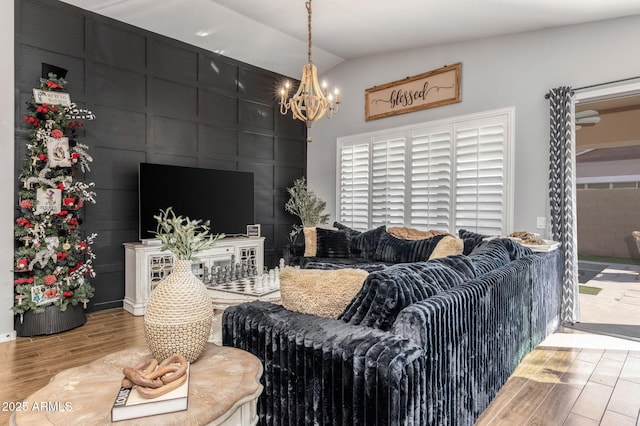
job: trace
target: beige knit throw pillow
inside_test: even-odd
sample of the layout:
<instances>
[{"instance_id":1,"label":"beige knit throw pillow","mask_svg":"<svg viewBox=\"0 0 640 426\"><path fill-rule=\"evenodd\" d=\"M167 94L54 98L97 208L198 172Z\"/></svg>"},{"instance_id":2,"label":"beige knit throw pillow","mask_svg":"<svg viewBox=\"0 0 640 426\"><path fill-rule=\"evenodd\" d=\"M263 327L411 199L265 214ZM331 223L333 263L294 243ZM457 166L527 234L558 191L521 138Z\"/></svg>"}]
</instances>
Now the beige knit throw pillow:
<instances>
[{"instance_id":1,"label":"beige knit throw pillow","mask_svg":"<svg viewBox=\"0 0 640 426\"><path fill-rule=\"evenodd\" d=\"M349 268L334 270L297 269L286 266L280 273L280 289L282 305L289 310L304 313L325 317L336 318L342 313L348 304L355 296L362 286L368 274L367 271Z\"/></svg>"}]
</instances>

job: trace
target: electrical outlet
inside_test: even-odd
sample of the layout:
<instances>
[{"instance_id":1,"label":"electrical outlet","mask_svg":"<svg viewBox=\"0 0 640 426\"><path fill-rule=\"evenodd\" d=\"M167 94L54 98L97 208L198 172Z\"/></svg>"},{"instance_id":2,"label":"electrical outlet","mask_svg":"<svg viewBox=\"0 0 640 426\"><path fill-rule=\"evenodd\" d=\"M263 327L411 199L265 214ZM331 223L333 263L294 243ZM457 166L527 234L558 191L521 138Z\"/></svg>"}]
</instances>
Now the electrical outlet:
<instances>
[{"instance_id":1,"label":"electrical outlet","mask_svg":"<svg viewBox=\"0 0 640 426\"><path fill-rule=\"evenodd\" d=\"M544 217L537 217L537 228L540 229L545 229L546 227L546 218Z\"/></svg>"}]
</instances>

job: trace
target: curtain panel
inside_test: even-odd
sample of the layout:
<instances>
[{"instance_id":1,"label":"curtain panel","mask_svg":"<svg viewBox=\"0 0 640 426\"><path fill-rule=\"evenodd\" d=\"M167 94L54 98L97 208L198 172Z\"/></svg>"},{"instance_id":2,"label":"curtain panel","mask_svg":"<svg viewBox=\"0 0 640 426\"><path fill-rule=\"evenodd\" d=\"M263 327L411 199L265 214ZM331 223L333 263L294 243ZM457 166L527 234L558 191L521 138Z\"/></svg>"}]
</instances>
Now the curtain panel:
<instances>
[{"instance_id":1,"label":"curtain panel","mask_svg":"<svg viewBox=\"0 0 640 426\"><path fill-rule=\"evenodd\" d=\"M579 321L579 303L577 241L576 201L575 192L575 148L574 107L573 90L567 86L551 89L548 96L550 103L550 161L549 190L551 233L552 239L561 242L560 248L564 254L564 262L561 321L573 323Z\"/></svg>"}]
</instances>

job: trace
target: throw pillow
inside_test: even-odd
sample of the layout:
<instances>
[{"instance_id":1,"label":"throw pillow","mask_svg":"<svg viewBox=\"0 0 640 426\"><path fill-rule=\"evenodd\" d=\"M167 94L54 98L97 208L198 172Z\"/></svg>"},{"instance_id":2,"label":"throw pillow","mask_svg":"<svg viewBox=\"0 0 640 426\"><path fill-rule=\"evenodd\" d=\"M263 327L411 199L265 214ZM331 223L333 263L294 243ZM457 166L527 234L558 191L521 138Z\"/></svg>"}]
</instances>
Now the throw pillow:
<instances>
[{"instance_id":1,"label":"throw pillow","mask_svg":"<svg viewBox=\"0 0 640 426\"><path fill-rule=\"evenodd\" d=\"M429 257L429 260L445 257L453 255L458 255L463 253L464 248L464 244L463 240L449 235L445 235L438 243L433 251Z\"/></svg>"},{"instance_id":2,"label":"throw pillow","mask_svg":"<svg viewBox=\"0 0 640 426\"><path fill-rule=\"evenodd\" d=\"M462 284L467 278L467 267L460 271L443 263L433 262L418 262L394 265L383 270L370 273L361 289L346 308L340 319L351 324L359 324L384 330L388 330L393 324L398 314L407 306L435 295L449 288Z\"/></svg>"},{"instance_id":3,"label":"throw pillow","mask_svg":"<svg viewBox=\"0 0 640 426\"><path fill-rule=\"evenodd\" d=\"M316 228L316 245L317 247L315 256L322 258L349 258L350 254L350 243L351 239L348 233L345 231L321 228Z\"/></svg>"},{"instance_id":4,"label":"throw pillow","mask_svg":"<svg viewBox=\"0 0 640 426\"><path fill-rule=\"evenodd\" d=\"M386 231L395 237L400 239L411 240L418 240L430 238L437 235L447 235L447 232L435 230L431 230L425 231L413 228L407 227L388 227Z\"/></svg>"},{"instance_id":5,"label":"throw pillow","mask_svg":"<svg viewBox=\"0 0 640 426\"><path fill-rule=\"evenodd\" d=\"M458 234L460 238L464 240L464 249L463 254L468 255L472 252L474 248L478 246L484 239L488 237L488 235L479 234L472 231L468 231L464 229L460 229Z\"/></svg>"},{"instance_id":6,"label":"throw pillow","mask_svg":"<svg viewBox=\"0 0 640 426\"><path fill-rule=\"evenodd\" d=\"M393 263L423 262L427 261L440 240L446 235L439 235L423 240L408 240L398 239L385 231L380 238L373 260L377 261Z\"/></svg>"},{"instance_id":7,"label":"throw pillow","mask_svg":"<svg viewBox=\"0 0 640 426\"><path fill-rule=\"evenodd\" d=\"M282 305L288 310L332 318L337 318L360 290L368 274L366 271L350 268L331 270L298 269L286 267L280 272L280 291Z\"/></svg>"},{"instance_id":8,"label":"throw pillow","mask_svg":"<svg viewBox=\"0 0 640 426\"><path fill-rule=\"evenodd\" d=\"M303 230L305 241L305 246L304 257L312 257L316 256L317 248L317 232L315 227L304 227Z\"/></svg>"},{"instance_id":9,"label":"throw pillow","mask_svg":"<svg viewBox=\"0 0 640 426\"><path fill-rule=\"evenodd\" d=\"M374 260L375 255L381 236L386 233L386 226L383 225L377 228L363 232L354 231L357 233L351 233L351 239L350 250L352 258L363 259L367 261L371 261Z\"/></svg>"},{"instance_id":10,"label":"throw pillow","mask_svg":"<svg viewBox=\"0 0 640 426\"><path fill-rule=\"evenodd\" d=\"M507 249L499 239L494 239L480 244L467 256L471 259L471 261L478 277L479 276L505 265L511 261L509 253Z\"/></svg>"}]
</instances>

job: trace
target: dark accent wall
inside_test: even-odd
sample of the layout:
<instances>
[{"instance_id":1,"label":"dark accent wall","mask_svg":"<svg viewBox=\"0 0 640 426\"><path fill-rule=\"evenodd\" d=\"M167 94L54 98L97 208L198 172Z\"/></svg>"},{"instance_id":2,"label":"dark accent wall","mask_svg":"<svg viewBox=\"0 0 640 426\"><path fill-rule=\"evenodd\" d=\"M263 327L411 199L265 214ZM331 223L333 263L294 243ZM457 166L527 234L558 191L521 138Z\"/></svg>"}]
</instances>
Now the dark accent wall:
<instances>
[{"instance_id":1,"label":"dark accent wall","mask_svg":"<svg viewBox=\"0 0 640 426\"><path fill-rule=\"evenodd\" d=\"M255 184L255 219L265 237L265 266L277 265L294 218L283 211L287 197L286 189L295 179L306 175L307 152L304 123L278 113L276 90L283 76L53 0L15 0L16 26L15 64L16 70L16 169L19 174L28 141L22 119L33 87L37 86L43 61L67 69L68 90L73 102L94 112L98 119L88 123L79 142L88 145L94 161L85 179L96 183L97 205L87 205L83 231L99 233L95 244L97 276L92 282L97 291L89 310L97 310L120 306L124 293L124 253L122 242L138 241L137 171L139 162L144 162L253 172ZM193 182L202 188L202 196L215 198L216 194L207 192L207 182Z\"/></svg>"}]
</instances>

